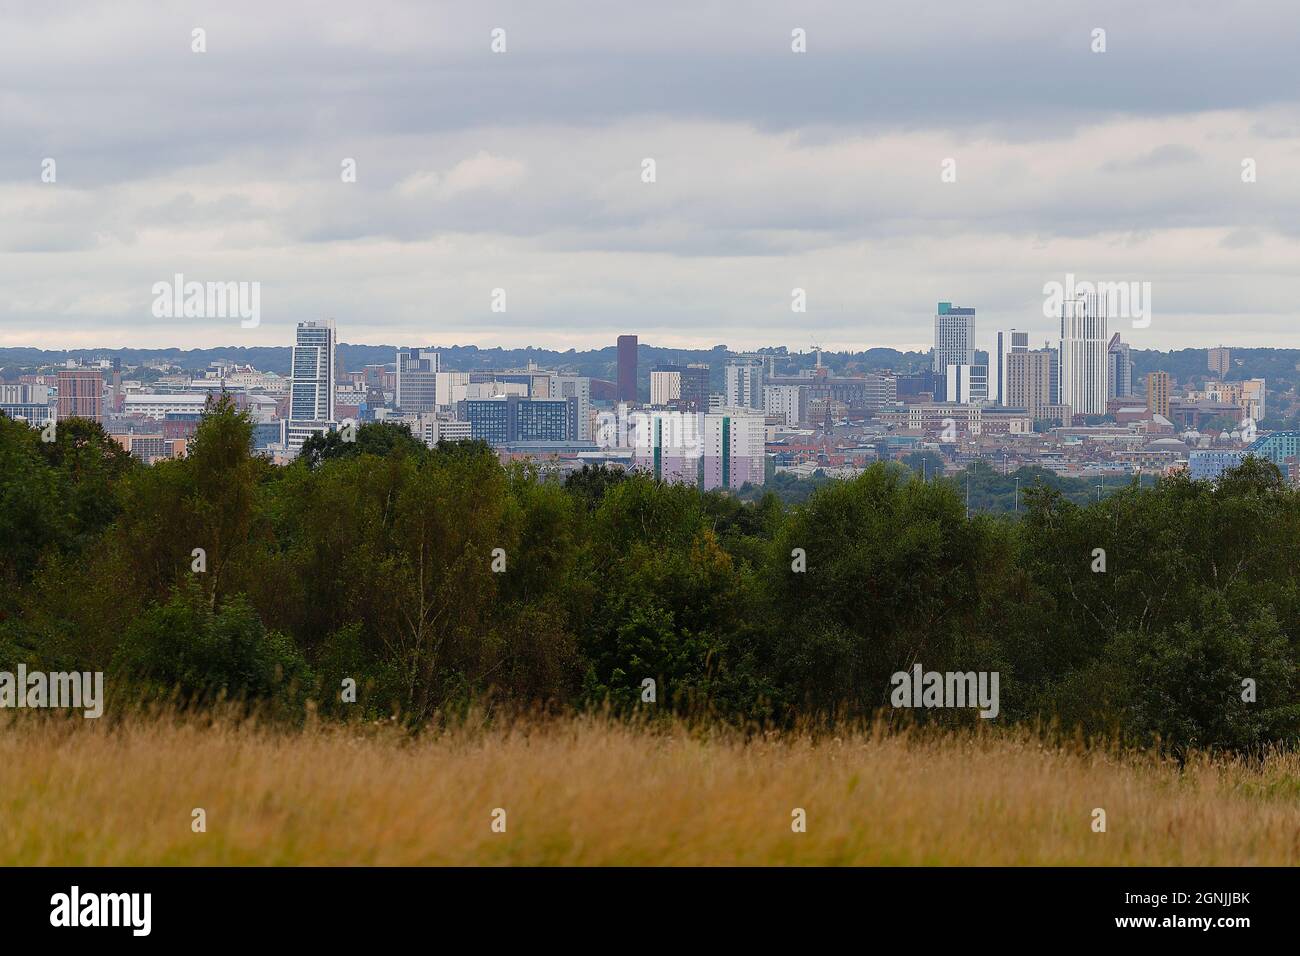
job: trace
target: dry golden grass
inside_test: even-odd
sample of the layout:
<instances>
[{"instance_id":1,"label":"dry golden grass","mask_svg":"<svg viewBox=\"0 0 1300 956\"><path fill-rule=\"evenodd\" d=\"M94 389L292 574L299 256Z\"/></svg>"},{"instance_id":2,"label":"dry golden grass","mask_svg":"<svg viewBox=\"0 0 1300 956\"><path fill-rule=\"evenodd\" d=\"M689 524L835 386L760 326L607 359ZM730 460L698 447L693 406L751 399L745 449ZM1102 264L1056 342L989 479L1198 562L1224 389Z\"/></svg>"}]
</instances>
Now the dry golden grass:
<instances>
[{"instance_id":1,"label":"dry golden grass","mask_svg":"<svg viewBox=\"0 0 1300 956\"><path fill-rule=\"evenodd\" d=\"M895 735L869 730L832 739L794 735L746 741L725 733L631 727L595 718L566 718L485 729L462 728L412 739L391 731L339 726L288 733L232 722L141 718L120 723L25 716L0 725L0 864L72 865L521 864L595 865L1270 864L1300 864L1300 754L1279 755L1258 766L1202 759L1184 769L1148 758L1042 745L1030 734ZM507 810L507 833L491 832L491 812L498 806ZM807 833L791 832L791 811L799 806L807 811ZM191 832L191 809L206 809L207 833ZM1106 809L1108 833L1092 832L1092 810Z\"/></svg>"}]
</instances>

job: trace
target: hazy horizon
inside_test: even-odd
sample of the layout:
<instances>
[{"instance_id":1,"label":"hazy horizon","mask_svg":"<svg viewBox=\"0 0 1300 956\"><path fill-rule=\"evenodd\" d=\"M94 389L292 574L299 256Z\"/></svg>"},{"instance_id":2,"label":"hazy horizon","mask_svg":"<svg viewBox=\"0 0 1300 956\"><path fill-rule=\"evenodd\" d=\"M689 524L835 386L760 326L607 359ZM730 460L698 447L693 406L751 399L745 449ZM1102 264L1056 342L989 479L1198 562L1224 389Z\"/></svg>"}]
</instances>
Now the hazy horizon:
<instances>
[{"instance_id":1,"label":"hazy horizon","mask_svg":"<svg viewBox=\"0 0 1300 956\"><path fill-rule=\"evenodd\" d=\"M359 348L394 349L420 347L443 351L474 348L480 351L527 351L554 352L559 354L616 351L616 342L581 347L557 348L534 344L502 344L486 346L471 342L449 343L405 341L400 343L339 341L335 348ZM130 344L114 345L82 345L63 348L49 348L36 345L0 345L0 353L14 349L30 349L46 352L174 351L187 352L231 349L274 348L292 349L291 341L283 343L229 343L206 346L154 345L146 346ZM680 347L642 339L638 341L638 348L685 352L712 352L723 350L733 354L754 353L767 349L787 348L787 354L812 357L816 351L808 346L801 349L769 343L750 348L738 348L726 343ZM822 348L824 355L862 354L875 350L891 350L903 355L926 356L932 348L928 344L918 348L898 348L891 346L867 345L848 349ZM1168 354L1184 351L1204 351L1217 346L1178 346L1174 348L1132 348L1133 353L1152 352ZM1300 343L1292 345L1243 345L1228 347L1236 351L1267 350L1300 351ZM985 353L986 349L981 346L977 351Z\"/></svg>"}]
</instances>

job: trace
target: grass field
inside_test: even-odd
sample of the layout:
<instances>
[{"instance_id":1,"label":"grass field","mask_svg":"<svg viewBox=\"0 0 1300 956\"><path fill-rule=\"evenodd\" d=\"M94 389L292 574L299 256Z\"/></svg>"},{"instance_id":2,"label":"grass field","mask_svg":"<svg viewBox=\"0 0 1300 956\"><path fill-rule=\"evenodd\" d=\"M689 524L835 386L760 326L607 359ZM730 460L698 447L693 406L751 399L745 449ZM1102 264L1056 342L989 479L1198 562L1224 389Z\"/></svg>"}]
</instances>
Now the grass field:
<instances>
[{"instance_id":1,"label":"grass field","mask_svg":"<svg viewBox=\"0 0 1300 956\"><path fill-rule=\"evenodd\" d=\"M750 740L677 728L648 730L597 719L566 718L487 729L463 728L413 739L383 728L327 727L289 734L243 724L144 718L120 723L22 715L0 725L0 864L230 864L822 865L1111 864L1300 864L1300 754L1280 755L1258 765L1196 759L1184 769L1148 757L1045 746L1030 735L890 735L870 730L815 742L803 736ZM791 832L794 807L806 811L807 832ZM1106 810L1106 833L1093 832L1093 808ZM206 811L206 832L192 832L193 809ZM505 809L506 833L491 830L495 808Z\"/></svg>"}]
</instances>

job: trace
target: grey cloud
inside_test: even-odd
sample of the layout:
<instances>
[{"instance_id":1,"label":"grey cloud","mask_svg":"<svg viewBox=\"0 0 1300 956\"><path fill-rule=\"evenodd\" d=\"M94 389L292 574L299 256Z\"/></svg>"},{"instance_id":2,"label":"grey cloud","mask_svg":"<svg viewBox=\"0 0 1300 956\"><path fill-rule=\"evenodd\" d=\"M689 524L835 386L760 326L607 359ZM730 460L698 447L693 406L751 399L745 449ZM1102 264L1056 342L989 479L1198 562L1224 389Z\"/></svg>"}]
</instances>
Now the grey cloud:
<instances>
[{"instance_id":1,"label":"grey cloud","mask_svg":"<svg viewBox=\"0 0 1300 956\"><path fill-rule=\"evenodd\" d=\"M1200 157L1196 150L1183 144L1170 143L1159 146L1140 157L1113 160L1103 164L1101 168L1106 172L1126 172L1146 170L1156 170L1166 167L1195 163Z\"/></svg>"},{"instance_id":2,"label":"grey cloud","mask_svg":"<svg viewBox=\"0 0 1300 956\"><path fill-rule=\"evenodd\" d=\"M0 336L78 335L95 327L179 340L241 333L136 322L135 304L147 281L179 271L264 279L280 320L331 312L355 329L405 339L435 318L440 327L527 340L570 334L598 337L615 324L641 323L647 334L781 337L797 333L780 303L795 278L820 288L824 335L890 344L924 341L930 299L970 296L990 322L1033 308L1032 283L1004 273L1041 260L1146 274L1177 268L1182 297L1232 316L1250 287L1250 330L1292 306L1284 267L1300 238L1300 183L1291 172L1300 138L1300 95L1291 47L1300 16L1288 0L1231 6L1114 0L1088 5L993 0L865 7L848 1L619 4L617 15L590 2L226 4L201 9L121 0L5 12L0 32ZM508 317L483 317L478 286L504 275L529 277ZM641 185L636 166L648 154L660 162L658 183ZM39 184L41 157L58 158L59 184ZM488 30L508 29L510 53L488 52ZM957 157L959 183L940 185L938 161ZM1259 158L1260 182L1240 183L1241 157ZM189 52L191 27L208 28L209 53ZM1091 27L1107 28L1108 52L1088 51ZM359 182L339 182L341 158L357 158ZM809 53L790 53L789 31L807 29Z\"/></svg>"}]
</instances>

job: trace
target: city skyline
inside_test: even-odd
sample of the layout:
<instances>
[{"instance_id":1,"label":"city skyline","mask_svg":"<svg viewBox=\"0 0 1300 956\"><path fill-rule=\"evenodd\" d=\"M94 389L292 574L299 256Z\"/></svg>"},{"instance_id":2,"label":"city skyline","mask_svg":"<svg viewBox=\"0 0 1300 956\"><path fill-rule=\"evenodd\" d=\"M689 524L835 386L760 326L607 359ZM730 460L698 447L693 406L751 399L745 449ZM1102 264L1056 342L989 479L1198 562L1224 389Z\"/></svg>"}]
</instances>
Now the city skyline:
<instances>
[{"instance_id":1,"label":"city skyline","mask_svg":"<svg viewBox=\"0 0 1300 956\"><path fill-rule=\"evenodd\" d=\"M10 895L17 938L65 928L182 941L216 922L217 937L370 942L428 925L428 888L402 871L521 867L569 877L599 867L601 891L564 897L637 933L619 875L673 868L856 868L891 918L938 945L1167 928L1237 940L1286 922L1269 870L1300 863L1295 785L1300 771L1300 119L1299 0L1001 0L868 4L845 1L323 0L307 3L58 0L0 7L0 692L3 855L25 887ZM560 912L558 893L451 892L455 921Z\"/></svg>"},{"instance_id":2,"label":"city skyline","mask_svg":"<svg viewBox=\"0 0 1300 956\"><path fill-rule=\"evenodd\" d=\"M581 16L573 3L542 11L510 2L486 12L382 2L366 17L336 2L310 16L238 2L190 16L127 3L5 14L0 43L8 118L0 143L0 346L201 347L275 344L303 320L337 317L357 342L531 344L563 350L601 345L615 322L667 347L733 346L924 349L933 301L974 303L985 329L1011 328L1051 335L1043 288L1066 277L1151 284L1154 302L1148 326L1111 323L1137 349L1288 344L1298 317L1290 280L1300 256L1300 97L1288 74L1294 13L1283 3L1252 3L1249 16L1209 7L1097 3L1086 14L1007 3L944 7L945 33L962 39L961 76L934 68L934 35L905 10L876 10L869 20L835 4L695 8L683 2L625 11L616 22ZM155 315L153 287L178 275L203 283L258 284L259 318Z\"/></svg>"}]
</instances>

